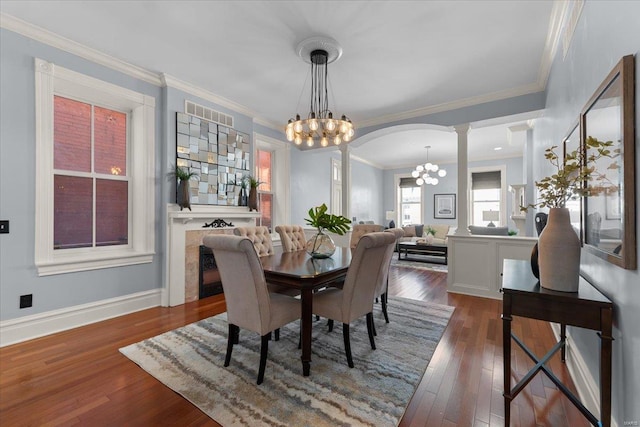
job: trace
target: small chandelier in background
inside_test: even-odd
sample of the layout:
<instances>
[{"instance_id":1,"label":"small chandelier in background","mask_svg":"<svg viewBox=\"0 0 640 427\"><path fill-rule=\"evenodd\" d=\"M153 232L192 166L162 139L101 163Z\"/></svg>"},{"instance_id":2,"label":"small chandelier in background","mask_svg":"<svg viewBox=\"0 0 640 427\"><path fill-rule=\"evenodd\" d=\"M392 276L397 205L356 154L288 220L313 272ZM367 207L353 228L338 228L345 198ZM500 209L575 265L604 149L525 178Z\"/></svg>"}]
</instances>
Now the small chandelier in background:
<instances>
[{"instance_id":1,"label":"small chandelier in background","mask_svg":"<svg viewBox=\"0 0 640 427\"><path fill-rule=\"evenodd\" d=\"M334 118L332 112L329 108L328 89L328 64L338 59L342 53L342 49L335 40L323 37L313 37L300 43L297 49L298 55L311 64L311 86L310 109L307 118L301 119L300 115L296 114L295 119L290 119L285 130L287 140L292 141L299 146L304 143L309 147L314 147L317 143L322 147L326 147L331 143L335 145L350 141L355 133L352 122L344 115L339 118Z\"/></svg>"},{"instance_id":2,"label":"small chandelier in background","mask_svg":"<svg viewBox=\"0 0 640 427\"><path fill-rule=\"evenodd\" d=\"M430 172L436 173L440 177L444 177L447 173L445 169L440 169L438 165L429 162L428 157L428 151L432 146L424 146L427 150L427 161L425 164L421 164L417 165L415 170L412 173L412 177L416 178L416 184L420 186L424 184L437 185L440 180L434 176L430 176Z\"/></svg>"}]
</instances>

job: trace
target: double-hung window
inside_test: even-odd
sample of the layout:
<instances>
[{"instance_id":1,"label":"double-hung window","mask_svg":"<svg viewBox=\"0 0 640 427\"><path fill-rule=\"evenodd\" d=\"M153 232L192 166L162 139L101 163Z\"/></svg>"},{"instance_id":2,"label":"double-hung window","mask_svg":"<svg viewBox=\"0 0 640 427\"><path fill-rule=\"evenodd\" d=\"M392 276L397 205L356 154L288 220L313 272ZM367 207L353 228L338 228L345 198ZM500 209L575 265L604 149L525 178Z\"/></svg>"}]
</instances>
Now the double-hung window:
<instances>
[{"instance_id":1,"label":"double-hung window","mask_svg":"<svg viewBox=\"0 0 640 427\"><path fill-rule=\"evenodd\" d=\"M152 261L155 231L154 222L154 121L155 99L63 68L41 60L36 60L36 222L35 261L39 275L46 275L142 263Z\"/></svg>"},{"instance_id":2,"label":"double-hung window","mask_svg":"<svg viewBox=\"0 0 640 427\"><path fill-rule=\"evenodd\" d=\"M257 178L260 183L257 190L259 200L260 212L261 216L257 220L258 225L268 227L270 234L273 230L273 218L274 198L272 178L273 162L274 152L265 150L258 149L256 153L256 174Z\"/></svg>"},{"instance_id":3,"label":"double-hung window","mask_svg":"<svg viewBox=\"0 0 640 427\"><path fill-rule=\"evenodd\" d=\"M485 226L489 225L502 226L506 225L506 212L505 201L506 197L505 172L504 168L499 168L490 169L471 169L470 172L470 213L471 225Z\"/></svg>"},{"instance_id":4,"label":"double-hung window","mask_svg":"<svg viewBox=\"0 0 640 427\"><path fill-rule=\"evenodd\" d=\"M283 224L288 224L290 220L290 151L290 144L258 134L254 134L254 141L255 177L262 183L258 188L260 218L256 219L257 225L267 226L272 234L276 225ZM278 236L272 236L277 240Z\"/></svg>"},{"instance_id":5,"label":"double-hung window","mask_svg":"<svg viewBox=\"0 0 640 427\"><path fill-rule=\"evenodd\" d=\"M405 226L413 224L419 224L423 223L423 196L422 187L416 184L416 179L411 177L399 177L398 180L398 193L397 191L398 209L399 214L398 217L400 226Z\"/></svg>"}]
</instances>

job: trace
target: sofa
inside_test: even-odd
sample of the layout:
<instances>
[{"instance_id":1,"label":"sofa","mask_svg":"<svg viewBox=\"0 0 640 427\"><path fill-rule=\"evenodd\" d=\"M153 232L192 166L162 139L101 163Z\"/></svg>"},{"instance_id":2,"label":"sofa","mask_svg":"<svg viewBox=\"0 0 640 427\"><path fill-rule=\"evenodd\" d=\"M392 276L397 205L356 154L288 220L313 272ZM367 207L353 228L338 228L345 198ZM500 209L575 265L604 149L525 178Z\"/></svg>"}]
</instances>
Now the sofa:
<instances>
[{"instance_id":1,"label":"sofa","mask_svg":"<svg viewBox=\"0 0 640 427\"><path fill-rule=\"evenodd\" d=\"M401 227L405 233L404 237L400 238L398 242L416 241L419 239L425 239L427 235L427 230L431 227L435 232L433 244L447 244L447 237L450 231L450 226L445 224L413 224L413 225Z\"/></svg>"},{"instance_id":2,"label":"sofa","mask_svg":"<svg viewBox=\"0 0 640 427\"><path fill-rule=\"evenodd\" d=\"M490 227L470 225L468 226L469 232L473 235L488 235L505 236L509 236L509 231L508 227Z\"/></svg>"}]
</instances>

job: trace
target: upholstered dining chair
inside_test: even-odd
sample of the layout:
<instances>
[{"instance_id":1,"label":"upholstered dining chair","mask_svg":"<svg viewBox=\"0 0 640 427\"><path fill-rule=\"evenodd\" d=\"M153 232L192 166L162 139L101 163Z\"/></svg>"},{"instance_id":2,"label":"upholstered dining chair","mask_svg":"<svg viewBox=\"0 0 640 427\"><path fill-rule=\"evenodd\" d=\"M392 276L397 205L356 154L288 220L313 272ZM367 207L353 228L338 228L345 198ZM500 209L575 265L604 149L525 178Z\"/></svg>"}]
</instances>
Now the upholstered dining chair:
<instances>
[{"instance_id":1,"label":"upholstered dining chair","mask_svg":"<svg viewBox=\"0 0 640 427\"><path fill-rule=\"evenodd\" d=\"M385 228L381 225L373 224L353 224L352 231L350 241L350 248L355 249L358 243L362 236L368 233L377 232L381 232Z\"/></svg>"},{"instance_id":2,"label":"upholstered dining chair","mask_svg":"<svg viewBox=\"0 0 640 427\"><path fill-rule=\"evenodd\" d=\"M389 319L387 310L388 296L388 285L390 264L393 256L397 241L404 236L404 232L402 228L394 228L385 230L385 232L393 234L395 238L394 244L390 246L384 256L383 265L384 268L377 284L375 294L375 299L380 299L382 310L386 323L389 323Z\"/></svg>"},{"instance_id":3,"label":"upholstered dining chair","mask_svg":"<svg viewBox=\"0 0 640 427\"><path fill-rule=\"evenodd\" d=\"M366 314L367 326L371 347L375 350L375 343L373 333L373 304L375 291L383 273L383 264L385 255L389 247L393 247L396 240L392 233L376 232L362 236L356 247L342 288L328 288L315 294L313 298L313 312L332 321L338 321L343 323L343 337L347 361L350 368L354 368L350 344L350 323Z\"/></svg>"},{"instance_id":4,"label":"upholstered dining chair","mask_svg":"<svg viewBox=\"0 0 640 427\"><path fill-rule=\"evenodd\" d=\"M273 243L268 228L264 226L257 226L253 227L237 227L233 230L235 235L250 238L259 257L275 254L274 253Z\"/></svg>"},{"instance_id":5,"label":"upholstered dining chair","mask_svg":"<svg viewBox=\"0 0 640 427\"><path fill-rule=\"evenodd\" d=\"M268 350L268 343L272 332L289 323L299 319L301 315L300 300L285 295L268 292L263 269L251 240L245 237L217 234L204 237L204 244L213 251L220 274L227 307L228 329L227 349L224 363L225 367L229 366L233 347L239 334L239 327L258 333L261 337L261 346L257 385L263 382Z\"/></svg>"},{"instance_id":6,"label":"upholstered dining chair","mask_svg":"<svg viewBox=\"0 0 640 427\"><path fill-rule=\"evenodd\" d=\"M280 235L281 242L284 252L291 252L300 250L304 250L306 247L306 240L302 226L294 225L280 225L275 227L275 231Z\"/></svg>"},{"instance_id":7,"label":"upholstered dining chair","mask_svg":"<svg viewBox=\"0 0 640 427\"><path fill-rule=\"evenodd\" d=\"M255 250L259 257L274 255L274 250L273 243L268 228L264 226L256 226L254 227L236 227L234 230L234 235L249 238L253 243ZM267 285L270 292L285 294L291 296L296 296L300 294L299 290L298 290L275 284L269 283ZM276 332L276 341L278 338L278 333Z\"/></svg>"}]
</instances>

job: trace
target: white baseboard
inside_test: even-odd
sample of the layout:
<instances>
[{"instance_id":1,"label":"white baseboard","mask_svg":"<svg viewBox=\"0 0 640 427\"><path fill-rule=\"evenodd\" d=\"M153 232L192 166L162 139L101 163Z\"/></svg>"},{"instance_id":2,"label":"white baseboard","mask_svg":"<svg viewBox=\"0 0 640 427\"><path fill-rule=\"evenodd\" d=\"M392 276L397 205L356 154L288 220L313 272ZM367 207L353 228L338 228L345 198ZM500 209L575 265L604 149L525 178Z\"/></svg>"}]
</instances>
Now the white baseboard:
<instances>
[{"instance_id":1,"label":"white baseboard","mask_svg":"<svg viewBox=\"0 0 640 427\"><path fill-rule=\"evenodd\" d=\"M598 417L600 413L600 391L591 372L588 368L584 359L572 344L571 334L567 330L566 349L566 365L576 388L580 400L588 410ZM551 323L552 330L557 341L560 341L560 325L556 323ZM619 427L612 413L611 427Z\"/></svg>"},{"instance_id":2,"label":"white baseboard","mask_svg":"<svg viewBox=\"0 0 640 427\"><path fill-rule=\"evenodd\" d=\"M8 320L0 322L0 347L17 343L70 329L105 320L138 311L161 305L161 288L148 291L142 292L71 307Z\"/></svg>"}]
</instances>

